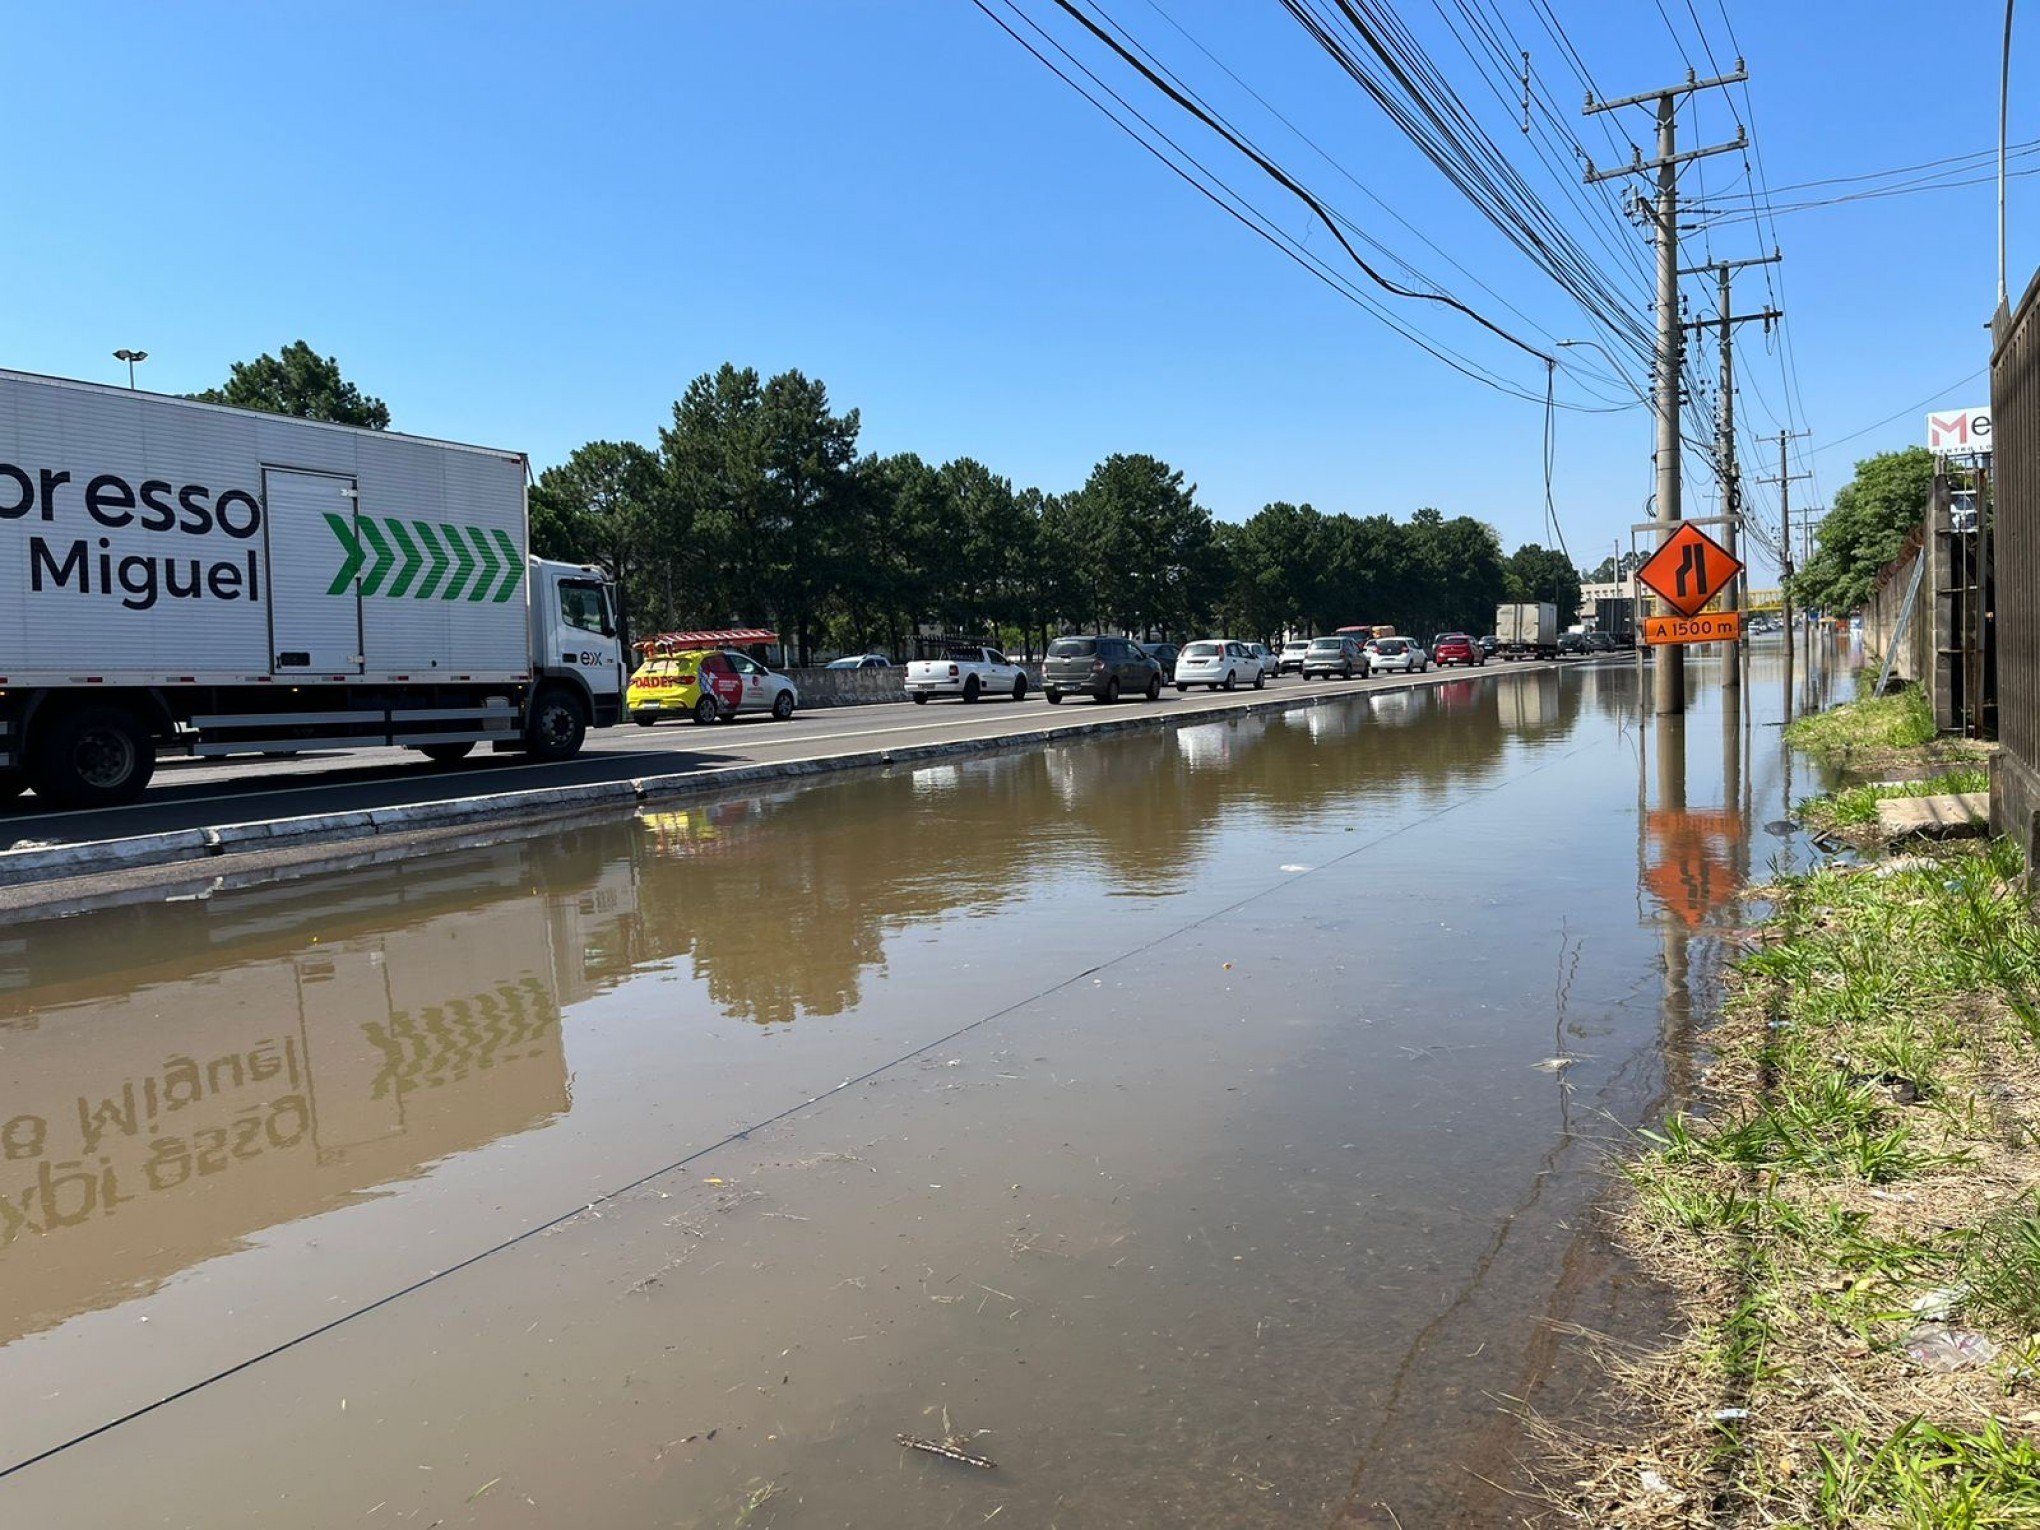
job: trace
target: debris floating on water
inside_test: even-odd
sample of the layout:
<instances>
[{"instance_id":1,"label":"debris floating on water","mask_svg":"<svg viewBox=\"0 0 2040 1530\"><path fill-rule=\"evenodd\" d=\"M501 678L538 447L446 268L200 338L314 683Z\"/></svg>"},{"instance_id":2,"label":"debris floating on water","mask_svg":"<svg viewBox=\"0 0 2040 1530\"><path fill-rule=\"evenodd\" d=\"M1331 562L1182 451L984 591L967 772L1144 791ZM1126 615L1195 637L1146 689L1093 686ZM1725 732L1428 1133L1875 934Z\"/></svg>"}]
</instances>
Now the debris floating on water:
<instances>
[{"instance_id":1,"label":"debris floating on water","mask_svg":"<svg viewBox=\"0 0 2040 1530\"><path fill-rule=\"evenodd\" d=\"M977 1468L987 1470L996 1469L996 1463L987 1457L963 1449L955 1435L945 1442L938 1442L902 1433L895 1436L897 1443L903 1447L928 1453Z\"/></svg>"}]
</instances>

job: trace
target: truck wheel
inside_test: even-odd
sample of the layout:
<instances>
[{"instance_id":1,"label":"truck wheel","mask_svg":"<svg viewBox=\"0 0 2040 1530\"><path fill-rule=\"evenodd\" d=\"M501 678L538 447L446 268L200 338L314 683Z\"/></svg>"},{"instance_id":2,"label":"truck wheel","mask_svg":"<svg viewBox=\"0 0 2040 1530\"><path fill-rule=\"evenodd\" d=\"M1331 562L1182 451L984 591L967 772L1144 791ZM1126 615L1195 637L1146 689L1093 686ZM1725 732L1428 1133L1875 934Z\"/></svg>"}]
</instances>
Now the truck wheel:
<instances>
[{"instance_id":1,"label":"truck wheel","mask_svg":"<svg viewBox=\"0 0 2040 1530\"><path fill-rule=\"evenodd\" d=\"M692 720L699 725L706 725L714 722L717 715L717 704L712 696L704 694L697 701L691 711Z\"/></svg>"},{"instance_id":2,"label":"truck wheel","mask_svg":"<svg viewBox=\"0 0 2040 1530\"><path fill-rule=\"evenodd\" d=\"M156 750L147 730L133 714L115 706L87 706L59 717L45 729L29 763L29 779L40 797L58 808L99 808L123 805L139 797L153 774Z\"/></svg>"},{"instance_id":3,"label":"truck wheel","mask_svg":"<svg viewBox=\"0 0 2040 1530\"><path fill-rule=\"evenodd\" d=\"M470 754L475 746L471 740L466 742L446 742L422 745L418 746L419 752L430 760L439 763L453 763L465 758Z\"/></svg>"},{"instance_id":4,"label":"truck wheel","mask_svg":"<svg viewBox=\"0 0 2040 1530\"><path fill-rule=\"evenodd\" d=\"M979 699L981 686L977 675L968 676L964 685L962 700L967 704L975 704Z\"/></svg>"},{"instance_id":5,"label":"truck wheel","mask_svg":"<svg viewBox=\"0 0 2040 1530\"><path fill-rule=\"evenodd\" d=\"M572 692L556 685L541 691L533 704L525 729L526 752L538 759L552 761L567 759L578 752L585 737L587 720L579 699Z\"/></svg>"},{"instance_id":6,"label":"truck wheel","mask_svg":"<svg viewBox=\"0 0 2040 1530\"><path fill-rule=\"evenodd\" d=\"M771 709L771 714L776 720L785 721L792 717L795 709L793 694L788 691L781 691L774 699Z\"/></svg>"},{"instance_id":7,"label":"truck wheel","mask_svg":"<svg viewBox=\"0 0 2040 1530\"><path fill-rule=\"evenodd\" d=\"M1026 695L1027 685L1026 676L1024 674L1016 676L1011 697L1016 703L1024 701Z\"/></svg>"}]
</instances>

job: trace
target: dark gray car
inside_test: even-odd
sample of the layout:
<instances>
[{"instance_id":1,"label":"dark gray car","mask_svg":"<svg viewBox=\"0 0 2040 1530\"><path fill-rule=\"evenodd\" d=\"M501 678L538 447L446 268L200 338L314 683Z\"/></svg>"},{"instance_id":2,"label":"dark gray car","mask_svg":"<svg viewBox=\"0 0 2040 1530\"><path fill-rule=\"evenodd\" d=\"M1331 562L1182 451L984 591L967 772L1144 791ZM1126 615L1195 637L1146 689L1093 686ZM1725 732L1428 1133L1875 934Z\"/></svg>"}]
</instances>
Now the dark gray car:
<instances>
[{"instance_id":1,"label":"dark gray car","mask_svg":"<svg viewBox=\"0 0 2040 1530\"><path fill-rule=\"evenodd\" d=\"M1116 701L1123 695L1142 695L1151 701L1160 696L1164 677L1155 659L1138 644L1129 639L1104 635L1061 637L1050 642L1043 666L1043 693L1049 704L1059 704L1065 695L1089 694L1098 702Z\"/></svg>"}]
</instances>

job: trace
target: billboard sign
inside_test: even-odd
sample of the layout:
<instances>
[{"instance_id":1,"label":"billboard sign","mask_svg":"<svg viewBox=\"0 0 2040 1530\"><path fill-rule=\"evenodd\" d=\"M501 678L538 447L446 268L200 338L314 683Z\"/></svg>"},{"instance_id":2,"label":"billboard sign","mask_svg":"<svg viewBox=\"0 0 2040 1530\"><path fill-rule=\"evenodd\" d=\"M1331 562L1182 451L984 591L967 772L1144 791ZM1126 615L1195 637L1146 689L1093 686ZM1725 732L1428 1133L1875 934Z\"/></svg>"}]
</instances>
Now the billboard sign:
<instances>
[{"instance_id":1,"label":"billboard sign","mask_svg":"<svg viewBox=\"0 0 2040 1530\"><path fill-rule=\"evenodd\" d=\"M1990 407L1983 407L1933 412L1927 415L1927 446L1938 455L1972 455L1989 452L1992 448L1992 417Z\"/></svg>"}]
</instances>

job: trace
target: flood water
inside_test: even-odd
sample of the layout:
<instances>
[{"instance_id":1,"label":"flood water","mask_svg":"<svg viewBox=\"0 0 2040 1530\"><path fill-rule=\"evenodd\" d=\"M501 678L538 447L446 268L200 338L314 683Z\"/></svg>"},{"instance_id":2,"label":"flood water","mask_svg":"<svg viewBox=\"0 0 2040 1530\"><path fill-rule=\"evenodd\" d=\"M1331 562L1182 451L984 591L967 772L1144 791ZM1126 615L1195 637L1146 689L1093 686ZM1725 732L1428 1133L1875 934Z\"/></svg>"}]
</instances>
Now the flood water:
<instances>
[{"instance_id":1,"label":"flood water","mask_svg":"<svg viewBox=\"0 0 2040 1530\"><path fill-rule=\"evenodd\" d=\"M1787 686L1777 644L1757 649L1738 727L1709 667L1694 665L1692 715L1669 730L1637 717L1635 671L1624 663L1456 680L1436 688L813 785L382 865L0 928L0 1524L61 1526L798 1526L1492 1524L1517 1516L1524 1439L1511 1400L1564 1408L1584 1385L1555 1324L1621 1321L1625 1279L1595 1241L1591 1207L1627 1131L1679 1090L1742 887L1802 852L1779 819L1817 784L1777 744ZM954 1440L992 1470L899 1448L898 1435ZM1845 668L1800 666L1795 705Z\"/></svg>"}]
</instances>

